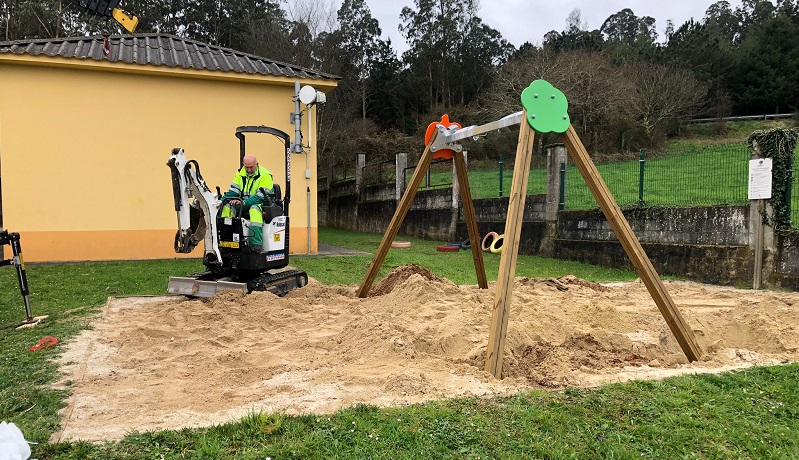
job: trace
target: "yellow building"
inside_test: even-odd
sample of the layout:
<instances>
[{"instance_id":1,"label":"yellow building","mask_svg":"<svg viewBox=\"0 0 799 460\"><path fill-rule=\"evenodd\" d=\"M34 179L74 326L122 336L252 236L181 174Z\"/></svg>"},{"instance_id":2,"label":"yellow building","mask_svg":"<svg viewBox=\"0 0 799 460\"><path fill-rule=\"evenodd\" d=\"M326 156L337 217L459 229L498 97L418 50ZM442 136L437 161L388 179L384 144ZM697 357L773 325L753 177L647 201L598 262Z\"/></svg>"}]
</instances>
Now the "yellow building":
<instances>
[{"instance_id":1,"label":"yellow building","mask_svg":"<svg viewBox=\"0 0 799 460\"><path fill-rule=\"evenodd\" d=\"M177 257L172 246L177 225L170 172L166 164L173 147L183 147L188 158L197 160L208 186L226 191L239 167L239 143L234 130L241 125L266 125L296 136L290 115L295 109L295 81L326 93L336 87L337 77L300 67L168 35L144 34L137 35L0 42L0 227L20 233L25 261L65 261L169 258ZM307 112L302 117L303 144L313 146L304 153L291 154L291 253L317 252L315 127L310 134ZM285 184L285 152L282 142L270 135L248 135L247 151L257 156L260 164L272 172L276 183ZM202 256L200 247L188 257ZM317 121L312 107L311 122Z\"/></svg>"}]
</instances>

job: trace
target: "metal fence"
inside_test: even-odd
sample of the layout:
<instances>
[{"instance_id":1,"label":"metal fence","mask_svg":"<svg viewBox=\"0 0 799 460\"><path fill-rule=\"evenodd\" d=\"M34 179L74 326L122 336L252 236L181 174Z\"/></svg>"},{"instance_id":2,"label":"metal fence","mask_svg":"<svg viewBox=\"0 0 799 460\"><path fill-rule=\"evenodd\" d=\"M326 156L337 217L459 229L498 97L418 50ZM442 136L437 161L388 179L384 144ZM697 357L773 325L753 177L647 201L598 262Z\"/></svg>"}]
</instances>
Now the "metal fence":
<instances>
[{"instance_id":1,"label":"metal fence","mask_svg":"<svg viewBox=\"0 0 799 460\"><path fill-rule=\"evenodd\" d=\"M617 202L621 206L639 204L662 206L693 206L727 204L744 204L748 202L748 169L750 153L746 143L734 144L714 144L648 158L643 149L638 160L596 164L597 168ZM560 168L565 179L565 188L561 192L561 209L588 209L597 207L596 201L576 168L571 165Z\"/></svg>"},{"instance_id":2,"label":"metal fence","mask_svg":"<svg viewBox=\"0 0 799 460\"><path fill-rule=\"evenodd\" d=\"M744 204L748 202L748 172L750 153L746 143L712 144L699 147L691 147L665 154L651 155L642 150L637 160L596 163L597 168L619 206L639 205L662 206L700 206L724 204ZM507 195L513 173L513 160L500 156L496 165L484 164L468 174L474 199ZM560 209L592 209L598 206L578 170L573 165L561 164ZM364 165L362 172L365 185L387 184L396 181L396 159ZM431 189L453 186L452 161L438 160L432 163L420 188ZM356 180L356 161L336 164L331 170L331 183ZM528 184L528 194L546 193L546 168L531 168ZM791 181L790 212L792 226L799 229L799 174L794 174ZM416 165L405 168L402 172L407 186Z\"/></svg>"},{"instance_id":3,"label":"metal fence","mask_svg":"<svg viewBox=\"0 0 799 460\"><path fill-rule=\"evenodd\" d=\"M355 180L356 176L356 160L343 162L334 164L331 168L330 175L331 173L331 182L335 183Z\"/></svg>"},{"instance_id":4,"label":"metal fence","mask_svg":"<svg viewBox=\"0 0 799 460\"><path fill-rule=\"evenodd\" d=\"M382 185L395 182L396 170L396 158L376 163L368 163L363 166L362 171L364 184L365 186Z\"/></svg>"},{"instance_id":5,"label":"metal fence","mask_svg":"<svg viewBox=\"0 0 799 460\"><path fill-rule=\"evenodd\" d=\"M431 162L430 166L426 172L425 177L420 185L420 189L430 189L450 187L453 185L453 179L452 170L453 160L438 159ZM406 167L404 171L405 177L405 183L406 187L410 183L413 173L418 165L418 159L416 165Z\"/></svg>"}]
</instances>

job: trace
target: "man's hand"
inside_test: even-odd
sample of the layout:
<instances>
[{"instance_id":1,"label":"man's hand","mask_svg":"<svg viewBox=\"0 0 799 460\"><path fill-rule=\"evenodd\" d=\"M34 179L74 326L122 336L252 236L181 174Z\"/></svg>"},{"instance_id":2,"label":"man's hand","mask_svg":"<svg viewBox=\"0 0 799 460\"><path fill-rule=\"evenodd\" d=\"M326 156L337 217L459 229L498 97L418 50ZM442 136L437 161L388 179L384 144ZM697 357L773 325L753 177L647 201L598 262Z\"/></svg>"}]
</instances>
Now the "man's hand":
<instances>
[{"instance_id":1,"label":"man's hand","mask_svg":"<svg viewBox=\"0 0 799 460\"><path fill-rule=\"evenodd\" d=\"M242 202L238 199L232 199L228 201L229 204L233 206L240 206Z\"/></svg>"}]
</instances>

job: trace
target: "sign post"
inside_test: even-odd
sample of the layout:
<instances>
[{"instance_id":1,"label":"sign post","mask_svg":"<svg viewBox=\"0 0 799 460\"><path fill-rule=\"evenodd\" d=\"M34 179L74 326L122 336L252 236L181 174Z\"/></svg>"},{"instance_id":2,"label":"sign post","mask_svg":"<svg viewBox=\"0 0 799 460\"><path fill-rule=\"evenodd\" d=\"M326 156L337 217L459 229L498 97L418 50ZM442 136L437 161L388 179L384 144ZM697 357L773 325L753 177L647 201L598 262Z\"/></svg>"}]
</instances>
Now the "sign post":
<instances>
[{"instance_id":1,"label":"sign post","mask_svg":"<svg viewBox=\"0 0 799 460\"><path fill-rule=\"evenodd\" d=\"M751 202L750 206L757 211L753 220L755 241L754 258L753 289L760 289L762 279L764 240L763 215L765 211L765 200L772 198L772 166L773 160L770 158L756 158L749 161L749 165L748 198Z\"/></svg>"}]
</instances>

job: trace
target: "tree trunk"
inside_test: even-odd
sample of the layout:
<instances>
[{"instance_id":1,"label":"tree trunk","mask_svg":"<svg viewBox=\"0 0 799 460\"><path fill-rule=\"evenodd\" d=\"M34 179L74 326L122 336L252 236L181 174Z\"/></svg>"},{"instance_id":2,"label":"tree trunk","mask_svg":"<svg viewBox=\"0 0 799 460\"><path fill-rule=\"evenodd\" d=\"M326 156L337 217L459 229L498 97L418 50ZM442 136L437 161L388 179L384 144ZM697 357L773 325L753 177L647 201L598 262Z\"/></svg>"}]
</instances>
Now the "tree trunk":
<instances>
[{"instance_id":1,"label":"tree trunk","mask_svg":"<svg viewBox=\"0 0 799 460\"><path fill-rule=\"evenodd\" d=\"M55 36L54 38L59 38L62 25L63 7L62 1L60 0L59 0L58 5L58 9L56 21L56 25Z\"/></svg>"},{"instance_id":2,"label":"tree trunk","mask_svg":"<svg viewBox=\"0 0 799 460\"><path fill-rule=\"evenodd\" d=\"M366 84L365 82L361 82L361 88L362 110L362 119L365 120L367 115L366 110L367 105L366 98Z\"/></svg>"}]
</instances>

